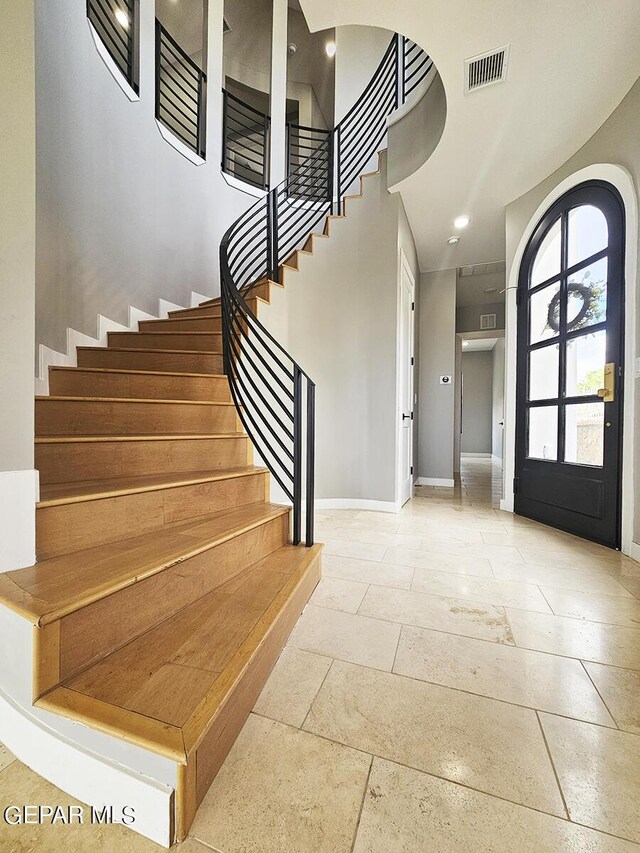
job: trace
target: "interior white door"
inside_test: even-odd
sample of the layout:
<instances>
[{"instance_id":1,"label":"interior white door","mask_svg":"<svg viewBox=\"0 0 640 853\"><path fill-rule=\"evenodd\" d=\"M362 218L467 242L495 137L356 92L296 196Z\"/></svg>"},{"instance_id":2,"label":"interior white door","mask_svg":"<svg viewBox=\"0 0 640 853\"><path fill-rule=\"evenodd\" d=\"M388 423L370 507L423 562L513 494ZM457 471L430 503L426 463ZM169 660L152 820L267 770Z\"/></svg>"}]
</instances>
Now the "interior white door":
<instances>
[{"instance_id":1,"label":"interior white door","mask_svg":"<svg viewBox=\"0 0 640 853\"><path fill-rule=\"evenodd\" d=\"M401 265L400 298L400 407L399 416L401 423L399 473L401 505L403 505L412 497L413 487L413 420L414 384L413 380L414 368L413 364L414 346L414 282L409 269L403 258Z\"/></svg>"}]
</instances>

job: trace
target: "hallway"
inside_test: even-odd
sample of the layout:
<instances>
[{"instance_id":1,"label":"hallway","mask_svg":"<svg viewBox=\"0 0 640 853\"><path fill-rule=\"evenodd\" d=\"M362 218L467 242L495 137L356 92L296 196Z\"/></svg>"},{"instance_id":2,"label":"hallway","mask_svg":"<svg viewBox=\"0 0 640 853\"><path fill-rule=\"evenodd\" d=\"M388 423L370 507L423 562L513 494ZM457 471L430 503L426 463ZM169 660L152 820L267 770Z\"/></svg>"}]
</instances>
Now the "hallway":
<instances>
[{"instance_id":1,"label":"hallway","mask_svg":"<svg viewBox=\"0 0 640 853\"><path fill-rule=\"evenodd\" d=\"M466 459L456 489L420 488L398 516L364 511L319 511L317 539L326 543L322 581L293 633L263 693L199 811L185 851L325 853L421 853L425 851L632 851L640 841L640 566L621 555L497 510L501 476L489 459ZM161 848L119 827L15 827L0 825L0 846L6 850L61 849L73 841L73 850L147 851ZM3 803L72 801L7 755L0 779Z\"/></svg>"}]
</instances>

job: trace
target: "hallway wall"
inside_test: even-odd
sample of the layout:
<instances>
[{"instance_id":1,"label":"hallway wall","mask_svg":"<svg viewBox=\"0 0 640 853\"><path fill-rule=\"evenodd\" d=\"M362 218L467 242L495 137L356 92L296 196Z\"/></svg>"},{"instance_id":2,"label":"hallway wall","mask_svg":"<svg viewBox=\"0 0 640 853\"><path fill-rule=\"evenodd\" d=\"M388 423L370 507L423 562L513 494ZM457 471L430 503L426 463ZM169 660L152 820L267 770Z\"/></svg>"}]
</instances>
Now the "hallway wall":
<instances>
[{"instance_id":1,"label":"hallway wall","mask_svg":"<svg viewBox=\"0 0 640 853\"><path fill-rule=\"evenodd\" d=\"M491 452L494 457L500 460L503 458L503 447L504 427L500 424L504 419L504 388L505 366L505 338L499 338L492 351L492 397Z\"/></svg>"},{"instance_id":2,"label":"hallway wall","mask_svg":"<svg viewBox=\"0 0 640 853\"><path fill-rule=\"evenodd\" d=\"M470 352L466 354L463 350L461 362L462 366L463 395L461 453L492 454L492 413L493 351Z\"/></svg>"}]
</instances>

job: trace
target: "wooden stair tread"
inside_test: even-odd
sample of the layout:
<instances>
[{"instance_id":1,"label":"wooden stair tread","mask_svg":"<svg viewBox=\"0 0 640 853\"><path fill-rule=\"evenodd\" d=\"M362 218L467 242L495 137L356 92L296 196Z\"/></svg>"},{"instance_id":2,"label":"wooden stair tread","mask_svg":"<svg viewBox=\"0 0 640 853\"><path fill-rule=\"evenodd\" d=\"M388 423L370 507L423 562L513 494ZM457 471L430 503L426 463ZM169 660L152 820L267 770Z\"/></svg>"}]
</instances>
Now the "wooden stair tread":
<instances>
[{"instance_id":1,"label":"wooden stair tread","mask_svg":"<svg viewBox=\"0 0 640 853\"><path fill-rule=\"evenodd\" d=\"M182 473L147 475L128 477L118 477L100 480L47 484L41 486L38 508L118 496L187 485L191 485L265 473L268 469L255 466L243 467L194 472L189 474Z\"/></svg>"},{"instance_id":2,"label":"wooden stair tread","mask_svg":"<svg viewBox=\"0 0 640 853\"><path fill-rule=\"evenodd\" d=\"M77 350L87 351L108 352L124 352L139 353L143 352L166 353L176 354L185 353L193 355L213 355L220 356L219 352L207 350L178 350L147 347L117 347L109 346L108 348L102 347L90 347L77 347ZM204 333L210 335L216 333ZM197 333L187 333L191 335ZM137 334L144 334L142 333L134 333Z\"/></svg>"},{"instance_id":3,"label":"wooden stair tread","mask_svg":"<svg viewBox=\"0 0 640 853\"><path fill-rule=\"evenodd\" d=\"M108 397L92 396L48 395L36 395L35 398L38 401L81 402L90 402L124 404L142 404L161 405L166 404L192 406L211 406L232 407L236 406L232 401L192 400L157 398Z\"/></svg>"},{"instance_id":4,"label":"wooden stair tread","mask_svg":"<svg viewBox=\"0 0 640 853\"><path fill-rule=\"evenodd\" d=\"M284 545L227 582L52 690L36 701L36 706L77 719L185 764L243 679L301 584L318 582L316 577L308 578L322 548Z\"/></svg>"},{"instance_id":5,"label":"wooden stair tread","mask_svg":"<svg viewBox=\"0 0 640 853\"><path fill-rule=\"evenodd\" d=\"M218 433L214 434L163 434L119 435L70 435L38 436L34 439L36 444L66 443L79 442L124 442L141 441L212 440L247 438L246 433Z\"/></svg>"},{"instance_id":6,"label":"wooden stair tread","mask_svg":"<svg viewBox=\"0 0 640 853\"><path fill-rule=\"evenodd\" d=\"M69 371L90 372L102 374L127 374L157 376L168 376L175 377L179 376L200 378L204 377L226 379L226 374L206 374L187 372L158 371L116 368L104 368L73 366L50 366L48 370L63 371ZM102 348L92 348L95 349L104 349Z\"/></svg>"},{"instance_id":7,"label":"wooden stair tread","mask_svg":"<svg viewBox=\"0 0 640 853\"><path fill-rule=\"evenodd\" d=\"M289 507L267 503L257 503L189 521L171 524L162 529L121 541L51 558L26 568L0 574L0 602L36 624L44 625L167 568L255 527L289 512Z\"/></svg>"}]
</instances>

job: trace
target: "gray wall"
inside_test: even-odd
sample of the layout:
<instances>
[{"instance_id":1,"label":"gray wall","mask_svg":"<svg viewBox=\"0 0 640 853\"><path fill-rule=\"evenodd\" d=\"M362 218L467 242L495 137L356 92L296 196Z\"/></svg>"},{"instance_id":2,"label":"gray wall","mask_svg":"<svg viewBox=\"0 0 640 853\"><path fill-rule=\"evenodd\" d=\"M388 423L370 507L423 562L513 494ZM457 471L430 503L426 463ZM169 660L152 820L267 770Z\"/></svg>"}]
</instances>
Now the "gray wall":
<instances>
[{"instance_id":1,"label":"gray wall","mask_svg":"<svg viewBox=\"0 0 640 853\"><path fill-rule=\"evenodd\" d=\"M458 306L456 312L456 332L465 332L480 331L480 316L483 314L496 314L496 329L501 330L505 328L505 302L499 302L481 305Z\"/></svg>"},{"instance_id":2,"label":"gray wall","mask_svg":"<svg viewBox=\"0 0 640 853\"><path fill-rule=\"evenodd\" d=\"M300 272L286 274L284 290L273 288L270 305L260 308L260 319L317 383L316 492L317 499L354 499L390 502L396 501L396 436L398 428L396 389L397 308L399 249L402 245L417 282L418 272L415 250L399 195L387 192L383 158L383 173L364 179L364 198L347 201L347 219L331 223L330 240L316 239L313 256L300 256Z\"/></svg>"},{"instance_id":3,"label":"gray wall","mask_svg":"<svg viewBox=\"0 0 640 853\"><path fill-rule=\"evenodd\" d=\"M492 351L483 351L479 352L462 353L463 395L461 453L491 453L492 443L492 401L493 355Z\"/></svg>"},{"instance_id":4,"label":"gray wall","mask_svg":"<svg viewBox=\"0 0 640 853\"><path fill-rule=\"evenodd\" d=\"M640 79L632 88L611 116L585 145L557 171L526 194L506 207L507 269L511 269L517 247L528 223L542 202L558 183L582 168L593 164L612 163L622 166L631 174L636 190L640 184ZM636 439L640 402L640 390L636 379L636 410L633 424L625 423L625 437L627 441L635 439L635 495L640 494L640 442ZM635 499L634 540L640 542L640 500ZM626 281L626 287L635 287L637 293L640 282L640 267L635 281ZM636 357L639 352L640 336L636 336ZM637 310L640 313L640 301L636 300ZM633 365L628 365L627 370L633 369ZM638 324L640 315L635 317Z\"/></svg>"},{"instance_id":5,"label":"gray wall","mask_svg":"<svg viewBox=\"0 0 640 853\"><path fill-rule=\"evenodd\" d=\"M504 394L505 360L505 343L504 338L499 338L492 351L492 402L491 451L492 455L499 459L503 459L503 439L504 429L501 423L504 419Z\"/></svg>"},{"instance_id":6,"label":"gray wall","mask_svg":"<svg viewBox=\"0 0 640 853\"><path fill-rule=\"evenodd\" d=\"M153 2L141 2L141 62L140 101L131 103L123 93L98 54L89 30L84 5L76 0L36 0L37 193L37 342L65 351L67 326L95 336L98 312L126 324L128 304L153 313L159 296L186 305L193 290L214 296L218 291L218 246L223 233L243 209L256 201L253 197L228 187L220 173L221 0L210 0L210 56L219 58L210 64L208 95L208 161L202 167L192 164L161 137L154 118L154 33Z\"/></svg>"},{"instance_id":7,"label":"gray wall","mask_svg":"<svg viewBox=\"0 0 640 853\"><path fill-rule=\"evenodd\" d=\"M454 412L455 339L456 270L452 269L422 274L420 280L419 317L419 384L418 388L419 434L418 475L422 477L451 480L453 476ZM451 385L439 385L439 375L450 375L452 379Z\"/></svg>"}]
</instances>

